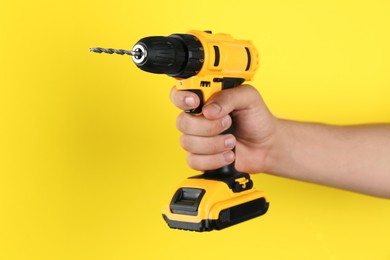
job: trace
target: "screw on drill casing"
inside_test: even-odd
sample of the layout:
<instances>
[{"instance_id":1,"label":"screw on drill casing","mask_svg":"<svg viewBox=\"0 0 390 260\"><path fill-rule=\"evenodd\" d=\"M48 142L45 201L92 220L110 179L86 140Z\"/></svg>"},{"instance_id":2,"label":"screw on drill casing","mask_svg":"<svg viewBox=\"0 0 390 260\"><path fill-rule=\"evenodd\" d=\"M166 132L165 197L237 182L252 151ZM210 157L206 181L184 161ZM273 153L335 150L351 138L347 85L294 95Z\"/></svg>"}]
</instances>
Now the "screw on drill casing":
<instances>
[{"instance_id":1,"label":"screw on drill casing","mask_svg":"<svg viewBox=\"0 0 390 260\"><path fill-rule=\"evenodd\" d=\"M121 55L125 55L124 54L132 56L142 56L142 52L140 51L133 51L120 49L106 48L97 47L95 48L89 48L90 52L101 53L113 54L113 53Z\"/></svg>"}]
</instances>

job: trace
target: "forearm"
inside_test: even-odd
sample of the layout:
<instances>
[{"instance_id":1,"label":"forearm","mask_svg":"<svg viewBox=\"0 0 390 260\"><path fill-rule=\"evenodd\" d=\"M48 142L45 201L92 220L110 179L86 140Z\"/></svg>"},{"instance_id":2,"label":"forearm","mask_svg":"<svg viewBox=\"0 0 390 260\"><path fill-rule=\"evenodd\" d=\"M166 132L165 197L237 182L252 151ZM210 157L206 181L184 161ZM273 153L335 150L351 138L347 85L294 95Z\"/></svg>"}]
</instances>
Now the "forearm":
<instances>
[{"instance_id":1,"label":"forearm","mask_svg":"<svg viewBox=\"0 0 390 260\"><path fill-rule=\"evenodd\" d=\"M275 136L274 144L268 155L266 165L266 171L272 174L340 188L382 197L390 198L390 125L347 126L343 127L311 123L305 123L283 120L278 120L278 130Z\"/></svg>"}]
</instances>

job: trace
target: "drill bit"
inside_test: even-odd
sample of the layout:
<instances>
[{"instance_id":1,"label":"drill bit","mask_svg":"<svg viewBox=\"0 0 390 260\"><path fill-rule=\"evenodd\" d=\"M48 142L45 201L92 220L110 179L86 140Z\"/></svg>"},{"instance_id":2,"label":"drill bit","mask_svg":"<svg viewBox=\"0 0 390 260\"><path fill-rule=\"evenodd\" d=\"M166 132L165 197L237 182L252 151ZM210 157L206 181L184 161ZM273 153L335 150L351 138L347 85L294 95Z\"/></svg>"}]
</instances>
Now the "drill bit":
<instances>
[{"instance_id":1,"label":"drill bit","mask_svg":"<svg viewBox=\"0 0 390 260\"><path fill-rule=\"evenodd\" d=\"M113 53L121 55L125 55L124 54L132 56L142 56L142 52L137 50L138 51L134 51L119 49L107 48L103 48L98 47L94 48L89 48L90 52L102 53L103 52L109 54L113 54Z\"/></svg>"}]
</instances>

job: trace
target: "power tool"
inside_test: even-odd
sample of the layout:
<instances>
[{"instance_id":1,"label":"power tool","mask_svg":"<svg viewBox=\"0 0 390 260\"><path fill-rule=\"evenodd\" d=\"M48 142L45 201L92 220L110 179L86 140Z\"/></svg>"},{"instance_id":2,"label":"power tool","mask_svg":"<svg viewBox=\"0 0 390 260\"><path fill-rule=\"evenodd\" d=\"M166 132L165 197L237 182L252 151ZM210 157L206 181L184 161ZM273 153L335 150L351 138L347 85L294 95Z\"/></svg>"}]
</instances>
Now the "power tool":
<instances>
[{"instance_id":1,"label":"power tool","mask_svg":"<svg viewBox=\"0 0 390 260\"><path fill-rule=\"evenodd\" d=\"M196 108L185 112L197 115L201 115L203 105L213 94L223 90L239 86L244 82L252 79L259 65L259 57L256 49L251 41L237 40L227 34L214 34L210 31L192 30L184 34L174 34L167 36L153 36L143 38L137 42L131 50L98 48L90 48L91 52L125 55L131 55L134 63L141 69L147 72L169 75L177 80L176 89L190 91L198 95L201 104ZM242 222L264 214L268 211L269 203L264 192L253 189L253 183L249 174L236 171L234 163L218 169L209 170L185 180L178 186L162 214L164 219L170 228L203 232L204 231L219 230ZM234 134L234 122L231 127L220 134Z\"/></svg>"}]
</instances>

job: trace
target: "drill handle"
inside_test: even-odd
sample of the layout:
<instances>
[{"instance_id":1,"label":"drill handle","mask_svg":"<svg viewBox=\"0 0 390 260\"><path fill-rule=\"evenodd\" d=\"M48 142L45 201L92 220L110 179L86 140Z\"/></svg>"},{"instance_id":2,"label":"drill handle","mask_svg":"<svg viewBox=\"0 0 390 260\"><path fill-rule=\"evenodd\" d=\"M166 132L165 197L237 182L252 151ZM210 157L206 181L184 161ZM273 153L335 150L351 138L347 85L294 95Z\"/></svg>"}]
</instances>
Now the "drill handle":
<instances>
[{"instance_id":1,"label":"drill handle","mask_svg":"<svg viewBox=\"0 0 390 260\"><path fill-rule=\"evenodd\" d=\"M219 91L222 91L228 89L240 86L246 79L240 78L225 78L220 79L214 78L213 83L220 83ZM186 89L196 94L197 94L200 100L200 105L196 108L192 110L185 111L192 114L197 115L201 114L203 105L208 99L213 94L218 91L214 91L214 93L204 92L204 89ZM231 164L215 170L205 172L205 175L216 175L214 174L221 175L234 175L238 173L235 167L235 162L231 163ZM234 134L234 122L232 117L232 124L228 129L221 133L221 135L230 134ZM216 87L211 86L208 90L217 90ZM235 154L235 147L233 151Z\"/></svg>"},{"instance_id":2,"label":"drill handle","mask_svg":"<svg viewBox=\"0 0 390 260\"><path fill-rule=\"evenodd\" d=\"M240 192L248 190L253 188L253 182L250 177L249 173L239 172L235 167L235 160L232 163L223 167L217 169L204 171L203 174L198 176L199 178L203 178L205 179L221 181L227 184L232 191L236 193L236 192ZM226 130L221 133L221 135L228 134L234 134L234 130L235 126L233 121L231 126ZM235 153L235 148L233 148L233 152ZM232 112L230 115L232 116Z\"/></svg>"}]
</instances>

